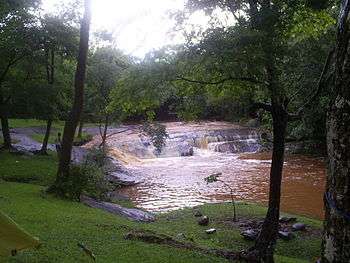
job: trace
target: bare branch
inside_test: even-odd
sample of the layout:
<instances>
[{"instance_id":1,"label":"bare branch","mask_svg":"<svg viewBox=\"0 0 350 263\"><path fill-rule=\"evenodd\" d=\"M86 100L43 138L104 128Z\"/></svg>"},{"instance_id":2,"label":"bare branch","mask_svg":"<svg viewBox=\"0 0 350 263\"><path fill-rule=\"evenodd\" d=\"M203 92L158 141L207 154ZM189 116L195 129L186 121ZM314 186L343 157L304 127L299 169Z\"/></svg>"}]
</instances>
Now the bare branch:
<instances>
[{"instance_id":1,"label":"bare branch","mask_svg":"<svg viewBox=\"0 0 350 263\"><path fill-rule=\"evenodd\" d=\"M206 85L217 85L230 81L238 81L249 82L255 84L262 84L264 83L256 79L249 77L230 77L226 78L216 81L210 82L212 81L196 80L187 78L185 77L179 76L175 79L172 80L175 81L180 80L189 82L194 83Z\"/></svg>"}]
</instances>

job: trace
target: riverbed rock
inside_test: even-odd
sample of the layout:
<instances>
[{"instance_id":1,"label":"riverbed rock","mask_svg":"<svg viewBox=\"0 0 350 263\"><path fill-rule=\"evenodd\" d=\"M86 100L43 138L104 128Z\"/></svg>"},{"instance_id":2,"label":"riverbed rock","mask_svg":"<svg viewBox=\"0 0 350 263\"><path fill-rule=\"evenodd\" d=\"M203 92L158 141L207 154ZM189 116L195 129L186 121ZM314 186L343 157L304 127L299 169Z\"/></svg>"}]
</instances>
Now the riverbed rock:
<instances>
[{"instance_id":1,"label":"riverbed rock","mask_svg":"<svg viewBox=\"0 0 350 263\"><path fill-rule=\"evenodd\" d=\"M185 142L181 144L178 147L179 155L182 157L189 156L193 156L194 151L193 149L193 145L192 147L189 143Z\"/></svg>"},{"instance_id":2,"label":"riverbed rock","mask_svg":"<svg viewBox=\"0 0 350 263\"><path fill-rule=\"evenodd\" d=\"M203 216L198 220L198 224L202 226L207 226L209 223L209 218L207 216Z\"/></svg>"},{"instance_id":3,"label":"riverbed rock","mask_svg":"<svg viewBox=\"0 0 350 263\"><path fill-rule=\"evenodd\" d=\"M116 171L109 174L108 175L108 180L112 183L122 186L130 186L135 185L141 182L140 180L128 173L123 171Z\"/></svg>"},{"instance_id":4,"label":"riverbed rock","mask_svg":"<svg viewBox=\"0 0 350 263\"><path fill-rule=\"evenodd\" d=\"M107 157L105 161L105 163L103 167L104 172L107 176L107 177L110 182L120 186L130 186L135 185L141 182L141 180L124 167L119 161L111 157Z\"/></svg>"},{"instance_id":5,"label":"riverbed rock","mask_svg":"<svg viewBox=\"0 0 350 263\"><path fill-rule=\"evenodd\" d=\"M245 237L243 238L250 241L252 241L256 240L258 236L258 232L257 231L252 229L247 229L249 230L246 230L242 232L241 231L241 236Z\"/></svg>"},{"instance_id":6,"label":"riverbed rock","mask_svg":"<svg viewBox=\"0 0 350 263\"><path fill-rule=\"evenodd\" d=\"M211 234L216 233L217 230L214 228L210 228L212 229L208 229L205 231L207 234Z\"/></svg>"},{"instance_id":7,"label":"riverbed rock","mask_svg":"<svg viewBox=\"0 0 350 263\"><path fill-rule=\"evenodd\" d=\"M194 216L197 217L201 217L204 215L200 212L202 211L197 210L194 212Z\"/></svg>"},{"instance_id":8,"label":"riverbed rock","mask_svg":"<svg viewBox=\"0 0 350 263\"><path fill-rule=\"evenodd\" d=\"M294 225L293 223L292 230L295 231L302 231L306 230L306 225L302 223L295 223Z\"/></svg>"},{"instance_id":9,"label":"riverbed rock","mask_svg":"<svg viewBox=\"0 0 350 263\"><path fill-rule=\"evenodd\" d=\"M134 221L143 222L151 222L155 221L155 216L152 214L138 209L132 208L126 208L121 206L117 204L95 200L95 199L85 196L81 196L81 202L91 207L101 209L110 213L117 215L122 216Z\"/></svg>"},{"instance_id":10,"label":"riverbed rock","mask_svg":"<svg viewBox=\"0 0 350 263\"><path fill-rule=\"evenodd\" d=\"M285 231L279 231L278 233L278 237L282 239L287 241L292 239L294 236L291 232Z\"/></svg>"}]
</instances>

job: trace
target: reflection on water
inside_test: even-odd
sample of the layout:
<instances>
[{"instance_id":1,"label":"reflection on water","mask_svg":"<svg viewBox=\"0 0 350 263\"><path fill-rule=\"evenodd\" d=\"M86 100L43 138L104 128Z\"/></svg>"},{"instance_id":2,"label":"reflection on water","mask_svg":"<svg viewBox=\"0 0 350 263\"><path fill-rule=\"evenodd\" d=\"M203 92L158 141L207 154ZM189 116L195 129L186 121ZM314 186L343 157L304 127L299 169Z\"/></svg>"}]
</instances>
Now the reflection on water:
<instances>
[{"instance_id":1,"label":"reflection on water","mask_svg":"<svg viewBox=\"0 0 350 263\"><path fill-rule=\"evenodd\" d=\"M269 171L271 162L270 153L258 154L233 154L221 153L195 148L195 156L187 157L175 157L150 159L127 165L130 169L143 174L144 183L122 189L125 194L129 195L134 203L139 207L156 212L160 212L207 203L230 201L230 190L225 188L220 182L207 185L204 178L214 173L222 173L221 179L230 184L234 192L235 200L246 200L266 204L268 199ZM323 195L325 180L325 164L323 159L298 155L291 155L286 157L284 172L282 192L282 210L288 212L307 215L317 218L323 218Z\"/></svg>"}]
</instances>

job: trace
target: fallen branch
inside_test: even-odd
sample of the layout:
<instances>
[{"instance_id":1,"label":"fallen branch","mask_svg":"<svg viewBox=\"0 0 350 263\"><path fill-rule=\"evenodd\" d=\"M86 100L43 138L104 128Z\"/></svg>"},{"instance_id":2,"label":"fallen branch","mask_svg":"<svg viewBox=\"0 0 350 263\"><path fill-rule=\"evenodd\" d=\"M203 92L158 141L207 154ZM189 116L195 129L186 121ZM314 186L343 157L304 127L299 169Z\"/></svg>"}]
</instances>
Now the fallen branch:
<instances>
[{"instance_id":1,"label":"fallen branch","mask_svg":"<svg viewBox=\"0 0 350 263\"><path fill-rule=\"evenodd\" d=\"M187 243L176 240L170 236L162 234L158 234L154 232L147 230L133 230L125 235L125 239L130 240L135 240L142 241L148 243L156 244L165 245L177 248L184 249L193 250L205 254L224 258L230 260L230 261L241 260L243 259L240 254L235 252L219 249L214 249L204 248L197 245L193 243Z\"/></svg>"}]
</instances>

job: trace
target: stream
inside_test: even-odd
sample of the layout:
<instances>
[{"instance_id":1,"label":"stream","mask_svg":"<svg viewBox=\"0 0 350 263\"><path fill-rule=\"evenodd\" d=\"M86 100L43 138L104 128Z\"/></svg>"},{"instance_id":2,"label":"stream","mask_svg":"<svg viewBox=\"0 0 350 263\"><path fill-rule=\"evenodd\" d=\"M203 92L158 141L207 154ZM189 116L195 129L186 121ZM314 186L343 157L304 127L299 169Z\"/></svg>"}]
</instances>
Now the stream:
<instances>
[{"instance_id":1,"label":"stream","mask_svg":"<svg viewBox=\"0 0 350 263\"><path fill-rule=\"evenodd\" d=\"M108 146L113 149L118 149L118 153L114 152L115 157L124 159L125 167L134 174L139 174L142 180L139 184L122 188L119 192L128 196L139 207L154 212L162 212L209 203L223 202L232 200L230 194L232 188L234 199L236 200L267 204L268 199L269 173L271 162L271 152L256 153L259 148L259 136L255 130L221 122L194 124L171 123L166 125L169 135L166 146L159 158L152 155L152 147L135 133L119 134L110 138ZM285 159L281 203L282 211L305 215L319 219L323 219L323 196L326 172L324 159L309 156L293 154L287 154ZM221 173L220 178L231 187L230 188L219 182L207 184L204 178L217 173Z\"/></svg>"}]
</instances>

